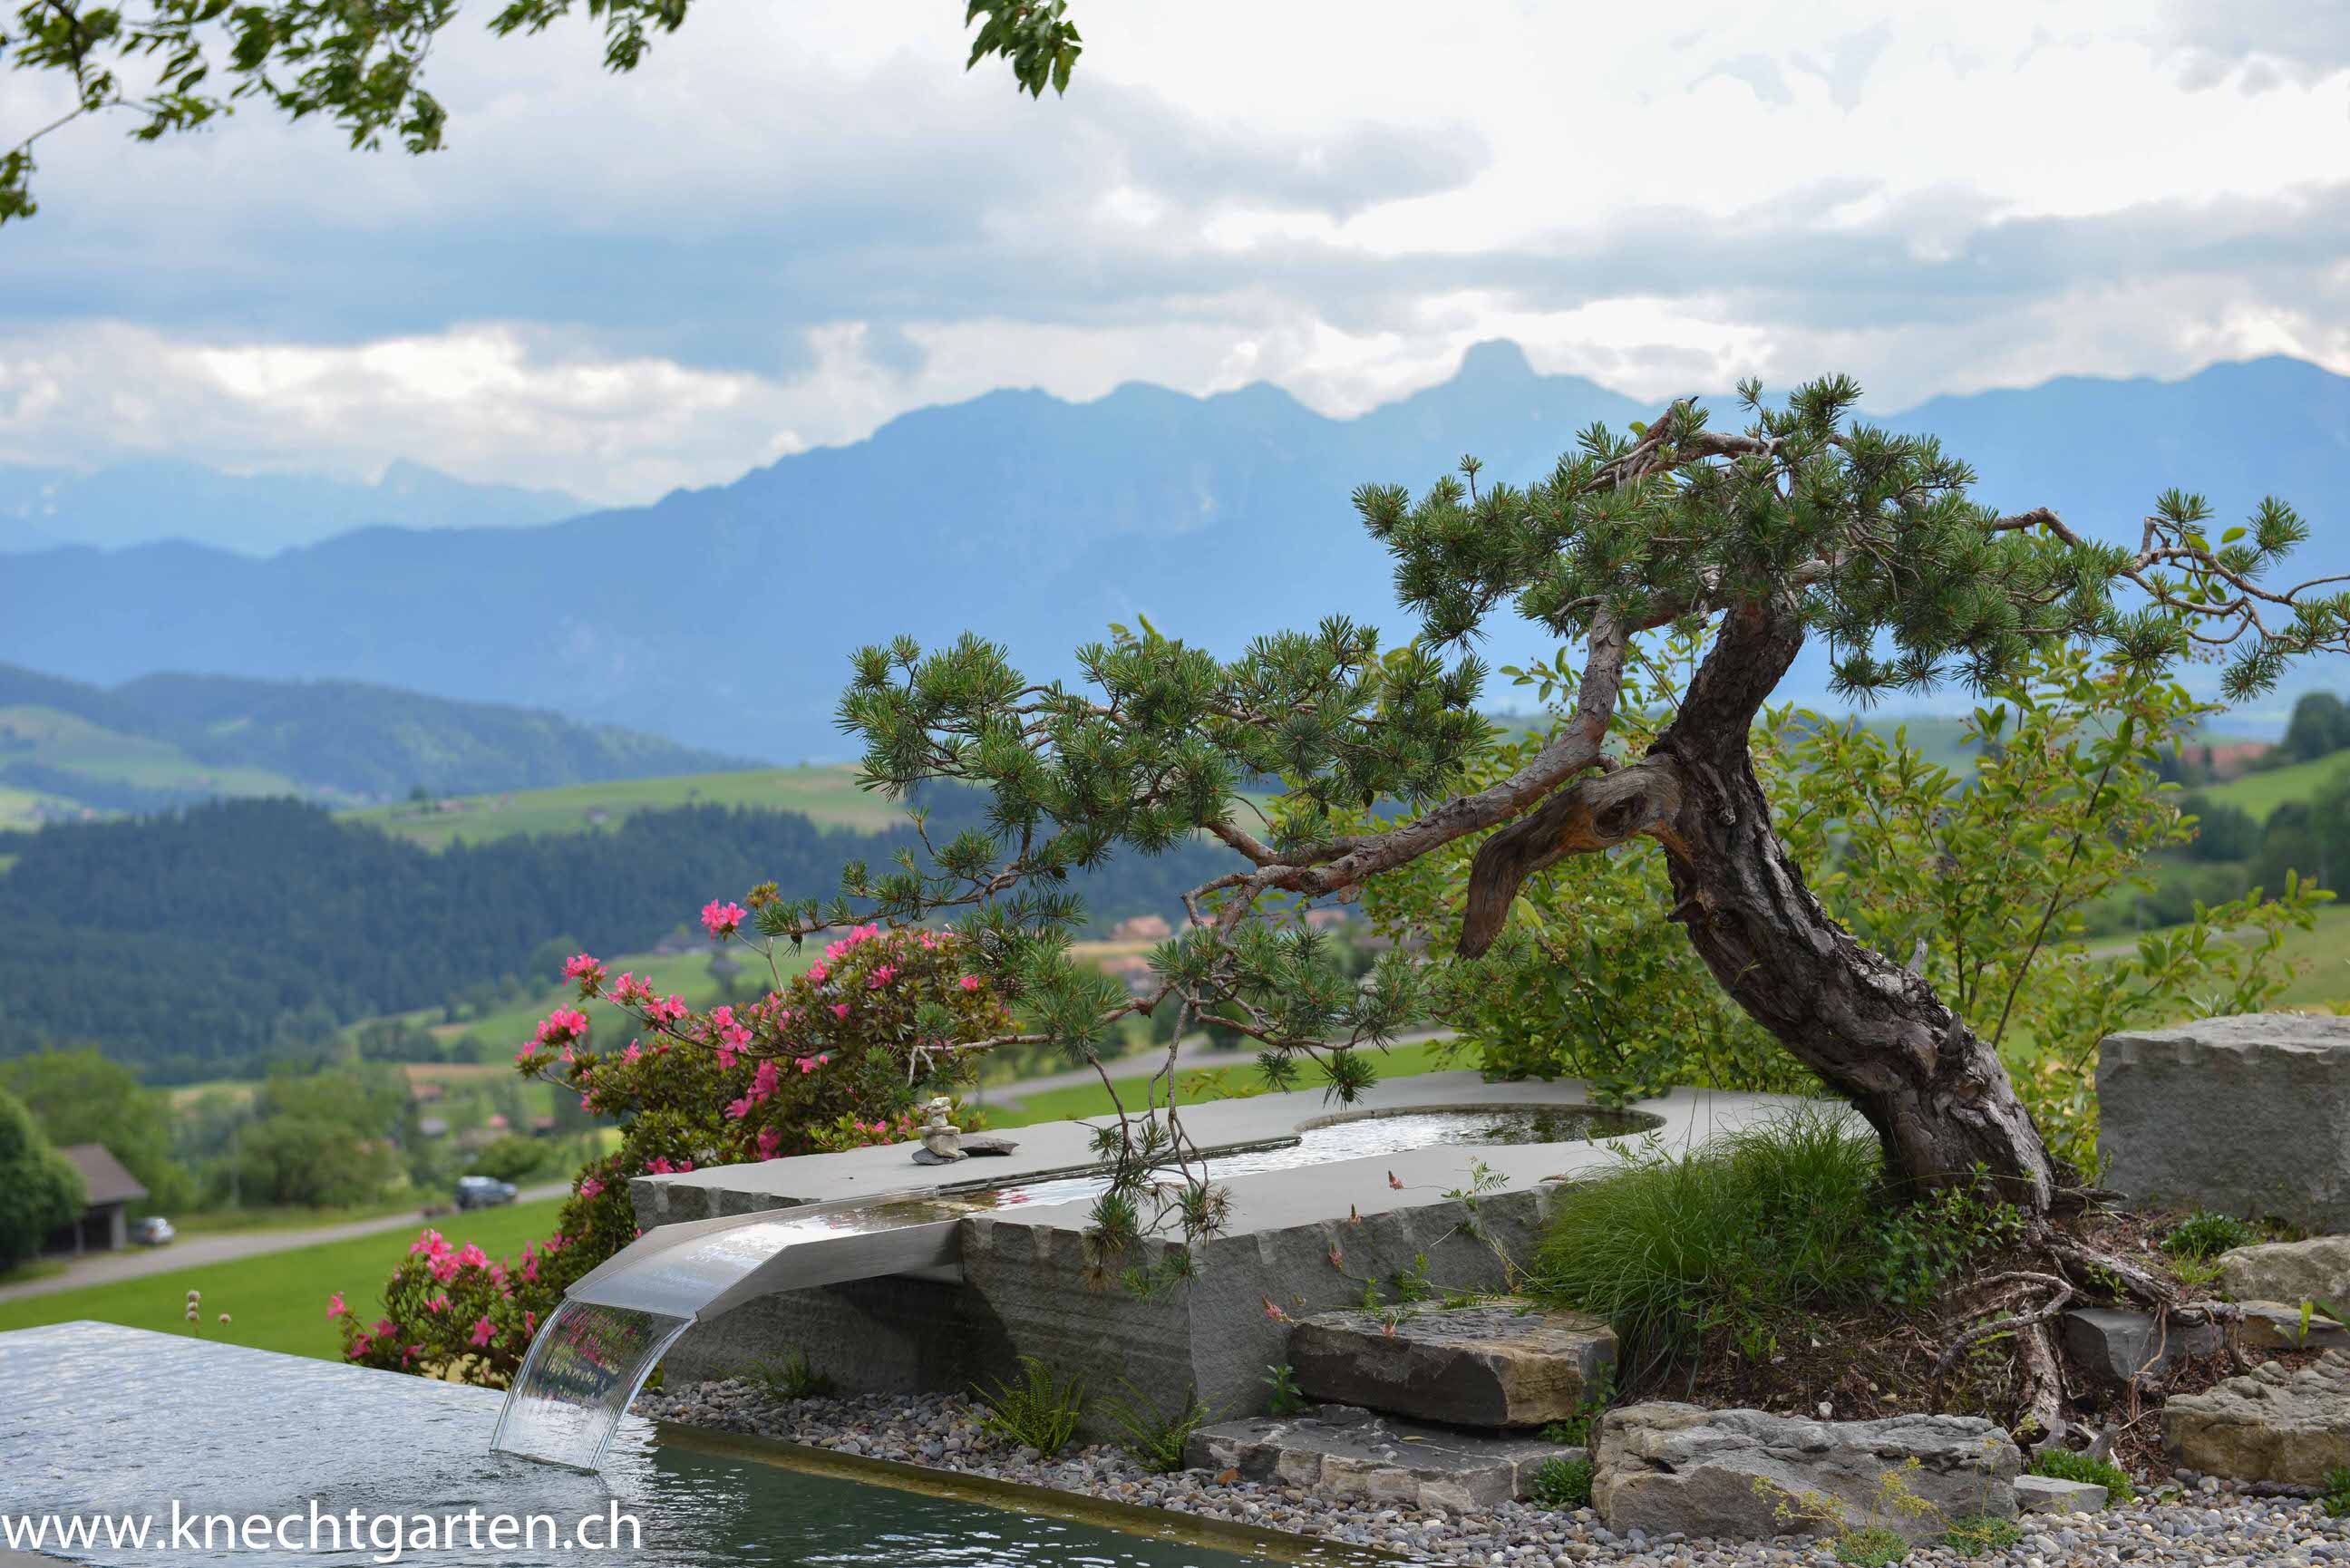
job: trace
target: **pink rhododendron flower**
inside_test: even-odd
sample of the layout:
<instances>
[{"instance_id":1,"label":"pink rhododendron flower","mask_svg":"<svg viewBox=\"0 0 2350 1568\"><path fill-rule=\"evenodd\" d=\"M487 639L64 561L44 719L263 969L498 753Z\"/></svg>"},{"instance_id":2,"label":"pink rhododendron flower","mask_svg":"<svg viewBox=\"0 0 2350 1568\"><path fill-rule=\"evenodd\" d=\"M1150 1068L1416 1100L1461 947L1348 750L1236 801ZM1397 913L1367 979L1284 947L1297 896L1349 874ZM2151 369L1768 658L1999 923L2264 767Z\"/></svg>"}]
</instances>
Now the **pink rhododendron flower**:
<instances>
[{"instance_id":1,"label":"pink rhododendron flower","mask_svg":"<svg viewBox=\"0 0 2350 1568\"><path fill-rule=\"evenodd\" d=\"M345 1303L341 1293L338 1292L332 1294L325 1315L329 1319L347 1314L348 1310Z\"/></svg>"},{"instance_id":2,"label":"pink rhododendron flower","mask_svg":"<svg viewBox=\"0 0 2350 1568\"><path fill-rule=\"evenodd\" d=\"M582 1180L578 1191L583 1198L592 1199L598 1196L604 1189L605 1183L598 1178L588 1177Z\"/></svg>"},{"instance_id":3,"label":"pink rhododendron flower","mask_svg":"<svg viewBox=\"0 0 2350 1568\"><path fill-rule=\"evenodd\" d=\"M761 1159L770 1159L777 1157L781 1140L780 1130L772 1127L761 1128L756 1138L756 1149Z\"/></svg>"},{"instance_id":4,"label":"pink rhododendron flower","mask_svg":"<svg viewBox=\"0 0 2350 1568\"><path fill-rule=\"evenodd\" d=\"M831 1010L837 1019L844 1020L848 1016L850 1010L849 1004L842 1002L832 1004Z\"/></svg>"},{"instance_id":5,"label":"pink rhododendron flower","mask_svg":"<svg viewBox=\"0 0 2350 1568\"><path fill-rule=\"evenodd\" d=\"M829 970L826 964L819 962L810 966L806 975L812 982L822 984L828 977Z\"/></svg>"},{"instance_id":6,"label":"pink rhododendron flower","mask_svg":"<svg viewBox=\"0 0 2350 1568\"><path fill-rule=\"evenodd\" d=\"M868 978L868 988L876 990L884 988L895 979L899 971L895 966L886 964L874 971Z\"/></svg>"},{"instance_id":7,"label":"pink rhododendron flower","mask_svg":"<svg viewBox=\"0 0 2350 1568\"><path fill-rule=\"evenodd\" d=\"M754 1074L750 1092L750 1098L755 1102L764 1102L774 1095L779 1086L780 1075L776 1063L772 1060L765 1060L759 1063Z\"/></svg>"},{"instance_id":8,"label":"pink rhododendron flower","mask_svg":"<svg viewBox=\"0 0 2350 1568\"><path fill-rule=\"evenodd\" d=\"M478 1347L486 1347L490 1343L494 1332L490 1319L484 1315L478 1320L470 1337L470 1343Z\"/></svg>"},{"instance_id":9,"label":"pink rhododendron flower","mask_svg":"<svg viewBox=\"0 0 2350 1568\"><path fill-rule=\"evenodd\" d=\"M739 904L713 900L702 910L702 920L707 932L713 937L728 937L737 931L748 912Z\"/></svg>"},{"instance_id":10,"label":"pink rhododendron flower","mask_svg":"<svg viewBox=\"0 0 2350 1568\"><path fill-rule=\"evenodd\" d=\"M745 1119L753 1108L753 1102L746 1096L733 1101L728 1104L725 1114L729 1119L737 1120Z\"/></svg>"},{"instance_id":11,"label":"pink rhododendron flower","mask_svg":"<svg viewBox=\"0 0 2350 1568\"><path fill-rule=\"evenodd\" d=\"M426 1309L431 1312L438 1313L446 1311L450 1305L450 1299L445 1293L437 1294L426 1302Z\"/></svg>"},{"instance_id":12,"label":"pink rhododendron flower","mask_svg":"<svg viewBox=\"0 0 2350 1568\"><path fill-rule=\"evenodd\" d=\"M967 992L979 991L982 983L976 976L967 974L961 977L958 982L961 988Z\"/></svg>"},{"instance_id":13,"label":"pink rhododendron flower","mask_svg":"<svg viewBox=\"0 0 2350 1568\"><path fill-rule=\"evenodd\" d=\"M588 1021L584 1013L575 1009L556 1008L538 1025L534 1040L536 1044L551 1050L559 1049L586 1037L588 1032Z\"/></svg>"},{"instance_id":14,"label":"pink rhododendron flower","mask_svg":"<svg viewBox=\"0 0 2350 1568\"><path fill-rule=\"evenodd\" d=\"M600 985L606 975L605 967L600 961L582 952L566 961L563 971L567 978L578 983L584 991L591 991Z\"/></svg>"}]
</instances>

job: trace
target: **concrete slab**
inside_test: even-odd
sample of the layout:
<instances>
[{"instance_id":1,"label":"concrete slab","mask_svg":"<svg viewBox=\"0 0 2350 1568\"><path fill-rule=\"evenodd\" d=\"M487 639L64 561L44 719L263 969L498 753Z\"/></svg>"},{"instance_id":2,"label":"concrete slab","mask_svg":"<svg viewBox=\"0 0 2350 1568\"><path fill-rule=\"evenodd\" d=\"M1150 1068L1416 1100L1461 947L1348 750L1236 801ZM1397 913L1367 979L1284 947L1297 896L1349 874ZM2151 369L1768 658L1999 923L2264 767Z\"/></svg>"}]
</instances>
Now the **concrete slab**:
<instances>
[{"instance_id":1,"label":"concrete slab","mask_svg":"<svg viewBox=\"0 0 2350 1568\"><path fill-rule=\"evenodd\" d=\"M1097 1166L1094 1124L1071 1121L1019 1128L1020 1147L1010 1156L941 1168L914 1165L911 1143L637 1178L630 1187L640 1225L649 1231L659 1225L844 1199L942 1194L1081 1173ZM1515 1186L1598 1170L1611 1163L1607 1139L1585 1143L1437 1147L1313 1167L1314 1181L1296 1169L1232 1179L1224 1184L1234 1197L1233 1231L1278 1227L1318 1217L1330 1191L1347 1190L1347 1201L1366 1214L1426 1202L1426 1193L1458 1186L1474 1157ZM1179 1115L1187 1135L1208 1155L1294 1141L1303 1129L1344 1118L1412 1111L1588 1106L1589 1087L1579 1080L1489 1083L1476 1071L1454 1071L1387 1079L1351 1106L1335 1104L1317 1089L1184 1106ZM1788 1097L1679 1089L1628 1108L1658 1119L1655 1136L1670 1147L1688 1147L1799 1102ZM1405 1185L1399 1191L1379 1179L1391 1168ZM1066 1220L1082 1225L1082 1210Z\"/></svg>"}]
</instances>

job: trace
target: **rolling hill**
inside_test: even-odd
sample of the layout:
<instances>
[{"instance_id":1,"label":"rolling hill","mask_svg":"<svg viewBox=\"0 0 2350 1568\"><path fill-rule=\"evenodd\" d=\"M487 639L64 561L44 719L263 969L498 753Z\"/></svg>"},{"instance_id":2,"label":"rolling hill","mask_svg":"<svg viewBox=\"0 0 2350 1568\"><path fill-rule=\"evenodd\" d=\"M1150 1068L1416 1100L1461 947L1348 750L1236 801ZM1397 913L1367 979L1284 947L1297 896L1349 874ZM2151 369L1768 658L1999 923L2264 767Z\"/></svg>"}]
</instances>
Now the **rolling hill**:
<instances>
[{"instance_id":1,"label":"rolling hill","mask_svg":"<svg viewBox=\"0 0 2350 1568\"><path fill-rule=\"evenodd\" d=\"M1578 377L1537 375L1513 345L1472 348L1453 380L1349 420L1326 419L1264 384L1202 399L1135 384L1083 405L1014 390L903 415L857 444L799 452L727 484L536 527L366 528L258 559L187 544L47 549L11 557L0 596L0 658L46 663L85 680L120 680L162 666L261 676L328 676L536 706L784 760L839 758L850 749L830 720L853 648L910 631L932 643L969 629L1001 641L1032 676L1074 676L1073 647L1141 612L1171 634L1230 654L1260 631L1344 611L1408 631L1392 605L1388 559L1356 521L1347 497L1366 481L1428 484L1472 451L1498 481L1538 476L1592 420L1620 425L1654 410ZM2312 568L2350 568L2350 537L2338 498L2350 492L2350 380L2294 360L2272 358L2214 367L2182 381L2064 379L2026 389L1941 399L1885 419L1895 429L1935 431L1979 469L1984 499L2009 509L2051 504L2091 533L2132 539L2153 495L2171 484L2202 490L2231 518L2272 489L2299 502L2313 520ZM1482 649L1498 661L1551 649L1531 628L1503 626ZM1783 694L1819 701L1825 659L1810 651Z\"/></svg>"},{"instance_id":2,"label":"rolling hill","mask_svg":"<svg viewBox=\"0 0 2350 1568\"><path fill-rule=\"evenodd\" d=\"M419 787L436 794L532 788L720 769L742 761L633 732L579 724L551 712L447 700L351 681L296 682L210 676L151 675L108 689L0 664L0 827L105 813L151 811L211 798L293 794L354 805L404 796Z\"/></svg>"},{"instance_id":3,"label":"rolling hill","mask_svg":"<svg viewBox=\"0 0 2350 1568\"><path fill-rule=\"evenodd\" d=\"M410 801L350 812L345 817L425 847L439 850L459 841L476 845L518 835L610 832L635 813L701 805L802 813L818 826L875 834L899 827L905 820L904 806L858 787L853 764L732 771L612 781L536 790Z\"/></svg>"}]
</instances>

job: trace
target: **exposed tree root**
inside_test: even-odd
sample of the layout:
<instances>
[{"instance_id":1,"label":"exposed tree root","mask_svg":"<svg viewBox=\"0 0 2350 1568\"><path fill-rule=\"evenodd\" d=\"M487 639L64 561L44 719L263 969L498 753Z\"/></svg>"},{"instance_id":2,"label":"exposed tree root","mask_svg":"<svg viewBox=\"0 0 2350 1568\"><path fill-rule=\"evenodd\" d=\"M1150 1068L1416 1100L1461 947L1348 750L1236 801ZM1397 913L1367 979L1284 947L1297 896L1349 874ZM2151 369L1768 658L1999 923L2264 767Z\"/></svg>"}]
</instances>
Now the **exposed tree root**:
<instances>
[{"instance_id":1,"label":"exposed tree root","mask_svg":"<svg viewBox=\"0 0 2350 1568\"><path fill-rule=\"evenodd\" d=\"M2230 1324L2241 1320L2241 1307L2227 1302L2184 1298L2175 1284L2120 1250L2098 1244L2046 1220L2034 1220L2025 1237L2024 1251L2044 1260L2047 1267L2011 1270L1973 1282L1978 1291L2009 1286L1964 1317L1981 1320L1950 1341L1932 1368L1938 1384L1970 1347L2006 1334L2015 1337L2022 1396L2013 1428L2031 1449L2062 1441L2068 1430L2064 1366L2054 1329L2058 1316L2084 1293L2116 1296L2152 1314L2158 1325L2155 1348L2128 1385L2129 1409L2135 1417L2146 1374L2160 1362L2173 1323ZM2223 1339L2233 1367L2241 1373L2250 1365L2232 1334ZM2110 1444L2114 1429L2109 1427L2101 1440Z\"/></svg>"}]
</instances>

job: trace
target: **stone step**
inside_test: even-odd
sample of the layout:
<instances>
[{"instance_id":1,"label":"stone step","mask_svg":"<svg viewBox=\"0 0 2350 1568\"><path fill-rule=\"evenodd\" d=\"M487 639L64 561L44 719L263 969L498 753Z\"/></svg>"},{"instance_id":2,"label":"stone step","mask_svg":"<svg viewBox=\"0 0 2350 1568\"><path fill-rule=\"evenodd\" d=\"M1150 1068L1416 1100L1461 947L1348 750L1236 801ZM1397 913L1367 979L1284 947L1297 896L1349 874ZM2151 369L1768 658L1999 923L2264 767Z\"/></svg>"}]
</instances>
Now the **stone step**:
<instances>
[{"instance_id":1,"label":"stone step","mask_svg":"<svg viewBox=\"0 0 2350 1568\"><path fill-rule=\"evenodd\" d=\"M1202 1428L1186 1440L1187 1466L1308 1490L1330 1498L1464 1512L1529 1496L1535 1471L1553 1459L1584 1459L1586 1451L1524 1438L1473 1434L1381 1417L1359 1408L1326 1406L1314 1415L1293 1417L1254 1417Z\"/></svg>"},{"instance_id":2,"label":"stone step","mask_svg":"<svg viewBox=\"0 0 2350 1568\"><path fill-rule=\"evenodd\" d=\"M2013 1491L2021 1512L2058 1514L2098 1511L2105 1508L2108 1500L2108 1489L2099 1484L2034 1475L2021 1475L2014 1480Z\"/></svg>"},{"instance_id":3,"label":"stone step","mask_svg":"<svg viewBox=\"0 0 2350 1568\"><path fill-rule=\"evenodd\" d=\"M1617 1338L1603 1321L1586 1314L1544 1310L1514 1297L1457 1309L1428 1309L1394 1320L1383 1314L1340 1310L1300 1320L1290 1335L1290 1361L1302 1391L1332 1404L1367 1407L1412 1419L1484 1428L1536 1427L1570 1418L1606 1384L1617 1357Z\"/></svg>"},{"instance_id":4,"label":"stone step","mask_svg":"<svg viewBox=\"0 0 2350 1568\"><path fill-rule=\"evenodd\" d=\"M1752 1541L1817 1529L1801 1522L1808 1499L1819 1498L1849 1521L1871 1515L1914 1542L1939 1534L1945 1521L1976 1515L2012 1520L2018 1509L2014 1485L2022 1458L2007 1436L1987 1418L1909 1414L1858 1422L1817 1421L1750 1409L1708 1410L1686 1404L1658 1402L1617 1407L1606 1415L1595 1451L1594 1507L1608 1528L1622 1536L1638 1528L1652 1538L1674 1534ZM1899 1473L1906 1490L1932 1507L1921 1514L1895 1510L1887 1519L1879 1488L1890 1473Z\"/></svg>"}]
</instances>

